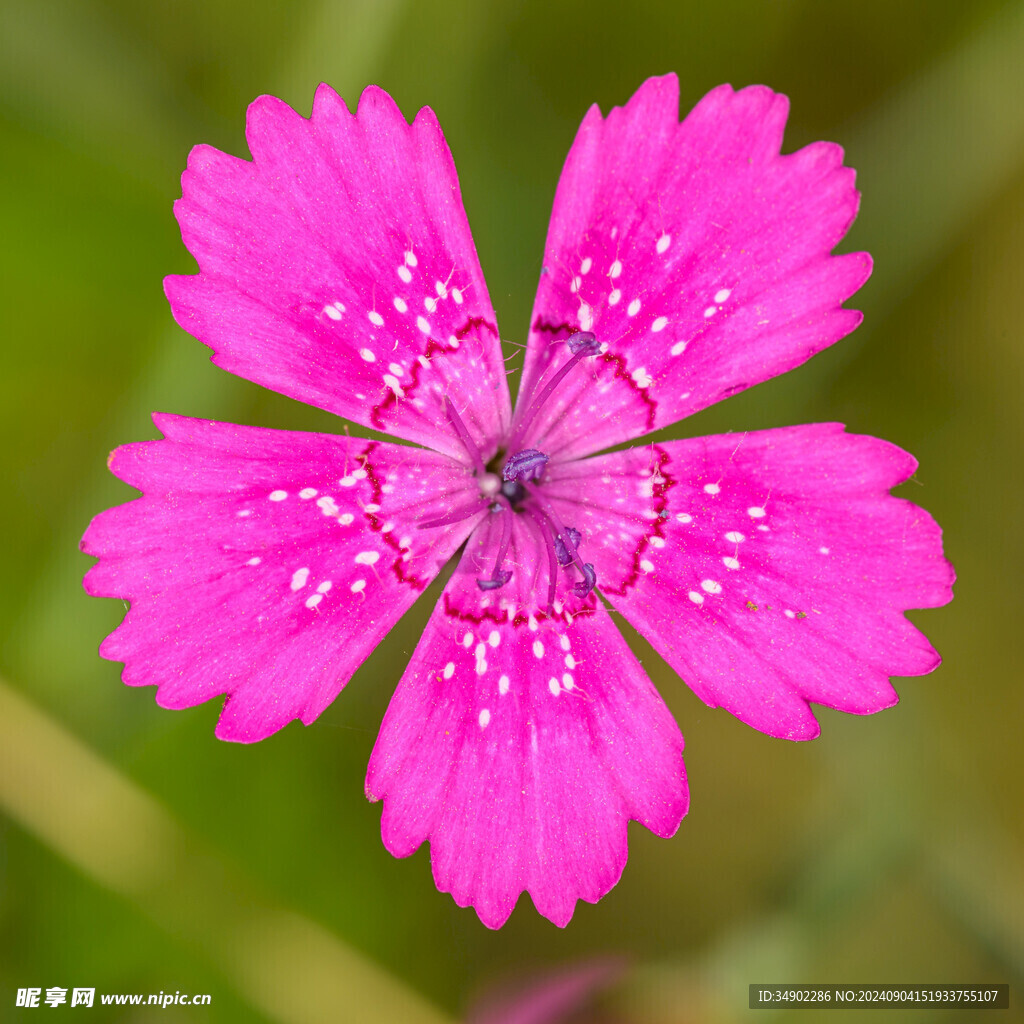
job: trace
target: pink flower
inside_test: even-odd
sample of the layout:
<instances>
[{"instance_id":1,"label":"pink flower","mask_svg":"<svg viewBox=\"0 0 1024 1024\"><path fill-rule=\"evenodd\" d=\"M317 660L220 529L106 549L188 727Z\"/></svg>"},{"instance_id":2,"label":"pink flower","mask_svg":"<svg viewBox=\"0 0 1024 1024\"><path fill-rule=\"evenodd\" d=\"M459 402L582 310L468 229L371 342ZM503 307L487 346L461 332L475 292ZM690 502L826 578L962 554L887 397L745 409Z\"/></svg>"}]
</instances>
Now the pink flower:
<instances>
[{"instance_id":1,"label":"pink flower","mask_svg":"<svg viewBox=\"0 0 1024 1024\"><path fill-rule=\"evenodd\" d=\"M704 701L773 736L808 740L820 731L809 702L864 715L897 703L888 676L926 674L940 659L902 611L947 602L953 577L931 517L887 492L915 471L914 459L889 443L826 424L663 442L596 456L791 368L856 328L862 314L840 307L871 273L867 254L829 255L855 217L859 197L839 146L822 142L779 156L788 100L764 87L713 89L681 123L674 75L648 80L624 108L586 114L557 189L518 401L511 406L495 319L463 209L454 166L433 112L424 108L410 126L384 91L368 88L354 116L328 86L320 86L308 121L274 98L258 98L247 114L252 163L201 145L191 152L175 214L201 273L165 281L174 316L229 371L419 447L332 435L298 434L155 414L163 440L126 445L112 453L110 469L144 496L96 517L82 547L101 561L85 577L89 593L132 601L124 623L103 642L101 655L124 662L128 685L156 685L159 705L181 709L226 693L217 736L252 743L297 718L310 725L446 562L465 548L391 702L368 767L367 795L383 802L383 843L399 857L430 841L435 884L498 928L525 889L543 915L565 926L579 898L595 902L615 884L625 865L628 820L670 837L688 808L682 735L610 618L609 605L633 624Z\"/></svg>"}]
</instances>

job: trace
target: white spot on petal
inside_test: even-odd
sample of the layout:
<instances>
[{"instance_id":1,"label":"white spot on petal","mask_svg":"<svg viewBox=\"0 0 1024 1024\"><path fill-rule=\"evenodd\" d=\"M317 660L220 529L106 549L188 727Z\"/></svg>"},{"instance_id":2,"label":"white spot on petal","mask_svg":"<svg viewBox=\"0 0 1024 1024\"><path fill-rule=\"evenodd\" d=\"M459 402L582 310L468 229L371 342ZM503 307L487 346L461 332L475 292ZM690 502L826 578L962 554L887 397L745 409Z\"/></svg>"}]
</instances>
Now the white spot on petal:
<instances>
[{"instance_id":1,"label":"white spot on petal","mask_svg":"<svg viewBox=\"0 0 1024 1024\"><path fill-rule=\"evenodd\" d=\"M653 379L647 372L645 367L639 367L630 375L639 388L646 388L652 383Z\"/></svg>"},{"instance_id":2,"label":"white spot on petal","mask_svg":"<svg viewBox=\"0 0 1024 1024\"><path fill-rule=\"evenodd\" d=\"M309 487L302 489L299 493L299 497L304 500L310 499L316 496L318 492L315 488Z\"/></svg>"},{"instance_id":3,"label":"white spot on petal","mask_svg":"<svg viewBox=\"0 0 1024 1024\"><path fill-rule=\"evenodd\" d=\"M368 362L374 362L376 358L374 353L366 347L359 349L359 354L362 358L364 360Z\"/></svg>"},{"instance_id":4,"label":"white spot on petal","mask_svg":"<svg viewBox=\"0 0 1024 1024\"><path fill-rule=\"evenodd\" d=\"M416 321L418 329L423 333L429 335L431 331L430 323L423 316L419 316Z\"/></svg>"},{"instance_id":5,"label":"white spot on petal","mask_svg":"<svg viewBox=\"0 0 1024 1024\"><path fill-rule=\"evenodd\" d=\"M486 708L481 710L478 719L481 729L486 728L490 721L491 717L490 711Z\"/></svg>"},{"instance_id":6,"label":"white spot on petal","mask_svg":"<svg viewBox=\"0 0 1024 1024\"><path fill-rule=\"evenodd\" d=\"M288 495L286 491L282 490L274 490L268 496L270 501L279 502L285 500Z\"/></svg>"},{"instance_id":7,"label":"white spot on petal","mask_svg":"<svg viewBox=\"0 0 1024 1024\"><path fill-rule=\"evenodd\" d=\"M417 258L411 250L404 252L404 259L406 264L411 267L417 266L418 262Z\"/></svg>"},{"instance_id":8,"label":"white spot on petal","mask_svg":"<svg viewBox=\"0 0 1024 1024\"><path fill-rule=\"evenodd\" d=\"M397 274L403 282L407 284L412 281L412 275L406 266L402 265L397 268Z\"/></svg>"},{"instance_id":9,"label":"white spot on petal","mask_svg":"<svg viewBox=\"0 0 1024 1024\"><path fill-rule=\"evenodd\" d=\"M739 569L740 565L739 561L736 558L729 556L722 558L723 563L728 569L733 570Z\"/></svg>"},{"instance_id":10,"label":"white spot on petal","mask_svg":"<svg viewBox=\"0 0 1024 1024\"><path fill-rule=\"evenodd\" d=\"M653 332L660 332L668 325L668 318L663 316L657 318L652 324L651 328Z\"/></svg>"},{"instance_id":11,"label":"white spot on petal","mask_svg":"<svg viewBox=\"0 0 1024 1024\"><path fill-rule=\"evenodd\" d=\"M496 648L500 642L501 637L497 630L492 630L488 637L488 643L492 648Z\"/></svg>"},{"instance_id":12,"label":"white spot on petal","mask_svg":"<svg viewBox=\"0 0 1024 1024\"><path fill-rule=\"evenodd\" d=\"M323 308L323 313L327 315L331 319L335 321L340 321L342 318L342 313L332 305L328 305Z\"/></svg>"},{"instance_id":13,"label":"white spot on petal","mask_svg":"<svg viewBox=\"0 0 1024 1024\"><path fill-rule=\"evenodd\" d=\"M656 247L657 253L662 254L666 251L671 243L671 236L666 233L661 235L657 242Z\"/></svg>"},{"instance_id":14,"label":"white spot on petal","mask_svg":"<svg viewBox=\"0 0 1024 1024\"><path fill-rule=\"evenodd\" d=\"M747 512L750 517L756 519L763 518L766 514L765 509L762 507L753 506L753 507L748 508Z\"/></svg>"},{"instance_id":15,"label":"white spot on petal","mask_svg":"<svg viewBox=\"0 0 1024 1024\"><path fill-rule=\"evenodd\" d=\"M725 539L732 543L738 544L743 542L746 539L744 534L737 531L731 531L725 534Z\"/></svg>"},{"instance_id":16,"label":"white spot on petal","mask_svg":"<svg viewBox=\"0 0 1024 1024\"><path fill-rule=\"evenodd\" d=\"M608 301L609 306L614 306L618 304L622 297L622 293L619 289L615 289L609 294Z\"/></svg>"},{"instance_id":17,"label":"white spot on petal","mask_svg":"<svg viewBox=\"0 0 1024 1024\"><path fill-rule=\"evenodd\" d=\"M714 495L720 493L721 487L716 483L711 483L704 485L704 491L710 495Z\"/></svg>"},{"instance_id":18,"label":"white spot on petal","mask_svg":"<svg viewBox=\"0 0 1024 1024\"><path fill-rule=\"evenodd\" d=\"M293 591L301 589L306 583L308 579L310 571L309 567L302 567L295 571L291 580L290 586Z\"/></svg>"},{"instance_id":19,"label":"white spot on petal","mask_svg":"<svg viewBox=\"0 0 1024 1024\"><path fill-rule=\"evenodd\" d=\"M717 312L717 307L713 306L708 306L704 311L704 318L709 319L713 317Z\"/></svg>"},{"instance_id":20,"label":"white spot on petal","mask_svg":"<svg viewBox=\"0 0 1024 1024\"><path fill-rule=\"evenodd\" d=\"M366 581L362 579L357 580L351 585L350 590L354 593L360 593L365 589L366 585Z\"/></svg>"},{"instance_id":21,"label":"white spot on petal","mask_svg":"<svg viewBox=\"0 0 1024 1024\"><path fill-rule=\"evenodd\" d=\"M715 294L714 299L715 303L720 304L725 303L731 295L731 289L725 288L720 290Z\"/></svg>"},{"instance_id":22,"label":"white spot on petal","mask_svg":"<svg viewBox=\"0 0 1024 1024\"><path fill-rule=\"evenodd\" d=\"M510 685L510 678L506 675L502 675L499 680L498 687L499 685L499 692L502 696L508 693Z\"/></svg>"},{"instance_id":23,"label":"white spot on petal","mask_svg":"<svg viewBox=\"0 0 1024 1024\"><path fill-rule=\"evenodd\" d=\"M323 595L319 593L315 593L305 601L305 606L310 609L314 608L323 600Z\"/></svg>"},{"instance_id":24,"label":"white spot on petal","mask_svg":"<svg viewBox=\"0 0 1024 1024\"><path fill-rule=\"evenodd\" d=\"M631 317L636 315L639 311L641 307L640 299L633 299L627 308L627 314Z\"/></svg>"},{"instance_id":25,"label":"white spot on petal","mask_svg":"<svg viewBox=\"0 0 1024 1024\"><path fill-rule=\"evenodd\" d=\"M248 560L246 564L250 566L255 566L261 563L261 557L253 557Z\"/></svg>"},{"instance_id":26,"label":"white spot on petal","mask_svg":"<svg viewBox=\"0 0 1024 1024\"><path fill-rule=\"evenodd\" d=\"M703 595L696 591L690 591L688 595L689 599L694 603L698 605L703 604L704 600Z\"/></svg>"},{"instance_id":27,"label":"white spot on petal","mask_svg":"<svg viewBox=\"0 0 1024 1024\"><path fill-rule=\"evenodd\" d=\"M621 261L615 260L611 265L608 272L608 276L613 279L617 278L621 275L623 267Z\"/></svg>"},{"instance_id":28,"label":"white spot on petal","mask_svg":"<svg viewBox=\"0 0 1024 1024\"><path fill-rule=\"evenodd\" d=\"M445 666L443 672L443 676L445 680L451 679L455 671L455 667L453 662L448 662Z\"/></svg>"},{"instance_id":29,"label":"white spot on petal","mask_svg":"<svg viewBox=\"0 0 1024 1024\"><path fill-rule=\"evenodd\" d=\"M377 551L362 551L357 554L355 558L355 563L357 564L374 565L380 559L380 553Z\"/></svg>"},{"instance_id":30,"label":"white spot on petal","mask_svg":"<svg viewBox=\"0 0 1024 1024\"><path fill-rule=\"evenodd\" d=\"M534 654L538 659L543 657L545 649L543 644L540 640L536 640L533 644L532 649Z\"/></svg>"},{"instance_id":31,"label":"white spot on petal","mask_svg":"<svg viewBox=\"0 0 1024 1024\"><path fill-rule=\"evenodd\" d=\"M674 343L670 349L670 355L677 356L684 352L688 343L686 340L681 340Z\"/></svg>"},{"instance_id":32,"label":"white spot on petal","mask_svg":"<svg viewBox=\"0 0 1024 1024\"><path fill-rule=\"evenodd\" d=\"M558 679L553 676L549 680L548 687L553 696L559 696L561 689Z\"/></svg>"},{"instance_id":33,"label":"white spot on petal","mask_svg":"<svg viewBox=\"0 0 1024 1024\"><path fill-rule=\"evenodd\" d=\"M704 591L710 594L719 594L722 589L721 585L715 581L708 579L701 581L701 586Z\"/></svg>"},{"instance_id":34,"label":"white spot on petal","mask_svg":"<svg viewBox=\"0 0 1024 1024\"><path fill-rule=\"evenodd\" d=\"M580 265L580 274L586 275L592 267L592 259L589 257L585 257L582 261Z\"/></svg>"},{"instance_id":35,"label":"white spot on petal","mask_svg":"<svg viewBox=\"0 0 1024 1024\"><path fill-rule=\"evenodd\" d=\"M384 322L380 314L375 311L369 311L368 316L369 320L376 326L382 326Z\"/></svg>"}]
</instances>

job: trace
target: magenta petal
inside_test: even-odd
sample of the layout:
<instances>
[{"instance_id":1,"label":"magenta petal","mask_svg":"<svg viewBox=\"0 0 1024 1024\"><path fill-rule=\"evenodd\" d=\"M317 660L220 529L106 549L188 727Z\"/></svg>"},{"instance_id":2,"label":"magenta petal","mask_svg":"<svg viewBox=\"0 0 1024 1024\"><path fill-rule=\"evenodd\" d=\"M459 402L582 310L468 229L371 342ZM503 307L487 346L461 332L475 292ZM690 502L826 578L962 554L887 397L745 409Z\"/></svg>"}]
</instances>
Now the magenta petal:
<instances>
[{"instance_id":1,"label":"magenta petal","mask_svg":"<svg viewBox=\"0 0 1024 1024\"><path fill-rule=\"evenodd\" d=\"M662 837L675 833L688 801L679 729L602 605L590 598L576 613L524 617L494 605L473 616L467 611L478 571L473 545L446 589L388 709L368 769L367 792L371 799L385 799L381 830L387 848L404 857L429 840L436 884L461 906L473 905L487 927L503 925L522 891L529 892L539 912L562 927L571 919L577 899L595 902L617 882L627 858L626 823L635 818Z\"/></svg>"},{"instance_id":2,"label":"magenta petal","mask_svg":"<svg viewBox=\"0 0 1024 1024\"><path fill-rule=\"evenodd\" d=\"M227 370L305 402L461 458L467 456L447 424L442 403L450 396L488 458L509 419L509 400L496 323L464 211L454 164L433 112L424 107L410 126L389 96L375 87L365 90L355 116L327 85L320 86L309 121L272 96L257 99L248 110L247 138L254 157L251 163L202 145L193 150L182 179L183 197L175 207L185 243L200 265L199 275L167 277L166 291L179 324L214 350L213 361Z\"/></svg>"},{"instance_id":3,"label":"magenta petal","mask_svg":"<svg viewBox=\"0 0 1024 1024\"><path fill-rule=\"evenodd\" d=\"M750 725L774 736L807 740L820 731L808 701L862 715L893 705L898 699L888 677L926 674L940 661L927 640L902 614L906 609L939 606L951 599L952 569L942 554L941 531L926 511L887 492L912 474L917 465L910 455L877 438L846 434L840 424L822 424L657 444L550 469L552 499L567 517L584 501L590 511L577 517L604 593L708 705L725 707Z\"/></svg>"},{"instance_id":4,"label":"magenta petal","mask_svg":"<svg viewBox=\"0 0 1024 1024\"><path fill-rule=\"evenodd\" d=\"M818 142L786 157L778 155L789 102L761 85L734 92L729 85L715 89L679 124L677 77L670 75L647 81L625 107L613 109L605 120L596 106L586 115L566 162L555 198L524 373L522 405L539 389L541 374L564 359L565 345L553 344L576 330L592 331L607 348L590 369L567 380L527 432L522 444L562 458L584 455L664 426L732 394L791 369L854 329L862 317L840 305L866 281L872 265L866 253L830 257L855 217L859 199L852 170L842 166L842 148Z\"/></svg>"},{"instance_id":5,"label":"magenta petal","mask_svg":"<svg viewBox=\"0 0 1024 1024\"><path fill-rule=\"evenodd\" d=\"M100 646L103 657L125 662L123 680L130 685L157 684L157 701L166 708L189 707L224 693L228 695L216 732L220 738L248 742L263 738L297 717L309 725L335 697L360 664L464 540L474 520L429 531L415 529L417 519L466 502L477 490L463 467L436 453L354 438L285 432L156 414L154 420L166 439L127 445L114 451L109 462L114 474L144 492L143 497L97 515L83 538L82 550L101 559L85 576L88 593L132 601L126 619Z\"/></svg>"}]
</instances>

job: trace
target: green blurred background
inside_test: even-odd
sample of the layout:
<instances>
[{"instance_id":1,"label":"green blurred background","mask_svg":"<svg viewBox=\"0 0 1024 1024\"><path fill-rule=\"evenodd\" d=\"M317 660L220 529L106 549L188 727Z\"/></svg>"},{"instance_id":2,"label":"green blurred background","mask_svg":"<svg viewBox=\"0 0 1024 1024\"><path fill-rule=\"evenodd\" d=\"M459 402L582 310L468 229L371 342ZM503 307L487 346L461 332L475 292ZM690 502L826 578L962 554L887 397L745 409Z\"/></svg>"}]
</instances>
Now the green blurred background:
<instances>
[{"instance_id":1,"label":"green blurred background","mask_svg":"<svg viewBox=\"0 0 1024 1024\"><path fill-rule=\"evenodd\" d=\"M283 1021L452 1020L495 981L608 953L625 954L635 967L603 1000L611 1019L658 1023L744 1019L749 981L993 981L1024 982L1024 674L1021 670L1021 478L1024 286L1024 4L922 0L669 2L353 2L8 0L0 5L0 159L4 584L0 591L0 1020L13 1014L17 987L85 985L104 992L211 992L211 1008L81 1011L96 1020ZM84 596L78 538L93 514L132 495L104 470L108 450L152 435L151 409L278 427L337 431L338 421L211 367L207 350L174 325L160 288L163 275L194 270L171 213L189 147L201 141L244 155L244 108L258 93L276 93L306 115L317 82L328 81L352 104L371 81L391 91L408 117L426 103L437 111L457 162L471 225L505 338L524 339L555 182L576 127L589 104L620 105L649 74L678 71L684 111L716 83L767 83L792 98L787 150L820 138L842 142L863 190L862 214L844 247L871 250L876 274L854 302L867 316L859 331L803 368L702 413L669 437L833 419L907 447L922 465L901 492L937 516L961 581L951 607L912 615L946 658L933 676L899 682L900 706L867 719L822 711L823 736L809 745L772 740L701 704L636 635L628 634L685 732L693 803L677 837L664 842L631 825L631 855L622 882L597 906L582 904L564 932L538 917L525 896L506 927L494 934L432 886L426 849L398 862L379 843L379 810L363 798L364 769L387 702L437 594L431 589L313 727L297 724L251 748L214 740L215 704L172 713L155 707L150 690L128 690L94 651L125 608Z\"/></svg>"}]
</instances>

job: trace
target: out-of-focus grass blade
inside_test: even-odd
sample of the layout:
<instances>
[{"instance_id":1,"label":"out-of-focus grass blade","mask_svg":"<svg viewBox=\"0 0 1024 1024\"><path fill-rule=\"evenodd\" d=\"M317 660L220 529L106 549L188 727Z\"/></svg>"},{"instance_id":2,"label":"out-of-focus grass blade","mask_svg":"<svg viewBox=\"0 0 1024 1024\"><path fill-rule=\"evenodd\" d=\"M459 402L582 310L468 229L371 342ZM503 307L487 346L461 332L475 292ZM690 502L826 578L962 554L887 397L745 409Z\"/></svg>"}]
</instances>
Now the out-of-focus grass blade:
<instances>
[{"instance_id":1,"label":"out-of-focus grass blade","mask_svg":"<svg viewBox=\"0 0 1024 1024\"><path fill-rule=\"evenodd\" d=\"M0 808L94 882L130 900L160 926L200 950L235 983L239 996L263 1013L286 1024L320 1024L327 1020L357 1024L448 1024L448 1018L411 989L315 922L273 904L192 838L156 800L0 680Z\"/></svg>"},{"instance_id":2,"label":"out-of-focus grass blade","mask_svg":"<svg viewBox=\"0 0 1024 1024\"><path fill-rule=\"evenodd\" d=\"M352 110L362 90L378 72L377 65L381 54L387 51L391 35L407 6L406 0L351 0L341 3L326 1L319 6L310 19L309 27L276 76L275 94L293 104L300 113L305 113L311 102L314 88L321 80L326 81L341 95Z\"/></svg>"},{"instance_id":3,"label":"out-of-focus grass blade","mask_svg":"<svg viewBox=\"0 0 1024 1024\"><path fill-rule=\"evenodd\" d=\"M0 4L0 37L4 59L0 60L0 103L13 117L106 164L153 182L163 180L165 163L179 151L185 125L200 115L196 109L180 110L180 97L158 62L146 60L141 52L99 19L92 4L48 0L34 3L27 1Z\"/></svg>"},{"instance_id":4,"label":"out-of-focus grass blade","mask_svg":"<svg viewBox=\"0 0 1024 1024\"><path fill-rule=\"evenodd\" d=\"M1024 162L1024 4L1013 4L982 26L958 48L910 80L864 123L842 133L866 199L855 236L870 245L878 268L869 293L876 312L899 300L944 254L971 221L1011 181Z\"/></svg>"}]
</instances>

